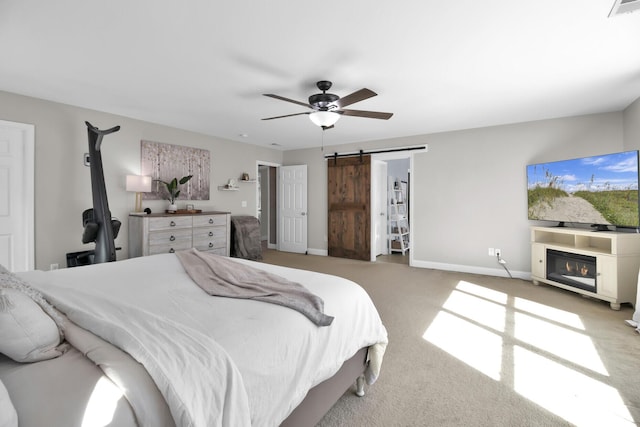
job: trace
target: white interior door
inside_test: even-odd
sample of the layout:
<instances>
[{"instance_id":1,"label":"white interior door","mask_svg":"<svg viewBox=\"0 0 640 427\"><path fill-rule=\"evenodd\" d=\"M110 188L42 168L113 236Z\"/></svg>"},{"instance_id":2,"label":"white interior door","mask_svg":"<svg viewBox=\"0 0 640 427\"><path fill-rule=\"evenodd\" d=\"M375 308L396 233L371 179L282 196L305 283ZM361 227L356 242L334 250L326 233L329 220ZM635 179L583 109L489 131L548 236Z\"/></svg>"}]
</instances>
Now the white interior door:
<instances>
[{"instance_id":1,"label":"white interior door","mask_svg":"<svg viewBox=\"0 0 640 427\"><path fill-rule=\"evenodd\" d=\"M278 250L299 253L307 253L307 165L296 165L294 166L282 166L278 168L278 233L279 237L278 242Z\"/></svg>"},{"instance_id":2,"label":"white interior door","mask_svg":"<svg viewBox=\"0 0 640 427\"><path fill-rule=\"evenodd\" d=\"M372 226L371 231L371 261L375 261L378 255L388 254L387 235L387 162L378 160L372 160L371 175L371 222Z\"/></svg>"},{"instance_id":3,"label":"white interior door","mask_svg":"<svg viewBox=\"0 0 640 427\"><path fill-rule=\"evenodd\" d=\"M34 125L0 121L0 264L12 271L25 271L34 269Z\"/></svg>"}]
</instances>

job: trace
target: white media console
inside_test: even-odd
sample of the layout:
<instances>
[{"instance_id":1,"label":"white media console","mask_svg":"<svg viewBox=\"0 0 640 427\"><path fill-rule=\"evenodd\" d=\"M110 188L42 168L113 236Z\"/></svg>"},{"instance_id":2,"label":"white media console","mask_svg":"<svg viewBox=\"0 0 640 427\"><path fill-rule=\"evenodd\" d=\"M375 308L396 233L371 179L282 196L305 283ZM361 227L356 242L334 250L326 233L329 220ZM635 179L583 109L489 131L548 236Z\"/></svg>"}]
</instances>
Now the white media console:
<instances>
[{"instance_id":1,"label":"white media console","mask_svg":"<svg viewBox=\"0 0 640 427\"><path fill-rule=\"evenodd\" d=\"M635 303L639 268L640 268L640 234L608 231L593 231L586 229L580 229L560 227L537 227L531 227L532 282L537 285L541 282L610 302L612 310L619 310L621 303Z\"/></svg>"}]
</instances>

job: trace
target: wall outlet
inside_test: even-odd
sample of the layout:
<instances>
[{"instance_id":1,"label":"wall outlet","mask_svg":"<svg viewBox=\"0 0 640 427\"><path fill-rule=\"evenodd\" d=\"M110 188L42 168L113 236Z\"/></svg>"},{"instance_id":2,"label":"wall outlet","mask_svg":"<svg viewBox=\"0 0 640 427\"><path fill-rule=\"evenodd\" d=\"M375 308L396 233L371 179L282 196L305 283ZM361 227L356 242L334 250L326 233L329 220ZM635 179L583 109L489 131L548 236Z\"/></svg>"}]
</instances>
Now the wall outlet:
<instances>
[{"instance_id":1,"label":"wall outlet","mask_svg":"<svg viewBox=\"0 0 640 427\"><path fill-rule=\"evenodd\" d=\"M501 257L501 249L496 248L495 251L495 256L499 258Z\"/></svg>"},{"instance_id":2,"label":"wall outlet","mask_svg":"<svg viewBox=\"0 0 640 427\"><path fill-rule=\"evenodd\" d=\"M57 263L53 263L51 264L50 265L50 270L58 270L59 266L59 264Z\"/></svg>"},{"instance_id":3,"label":"wall outlet","mask_svg":"<svg viewBox=\"0 0 640 427\"><path fill-rule=\"evenodd\" d=\"M241 207L247 207L247 201L242 201L241 203Z\"/></svg>"},{"instance_id":4,"label":"wall outlet","mask_svg":"<svg viewBox=\"0 0 640 427\"><path fill-rule=\"evenodd\" d=\"M495 256L494 248L488 248L488 255L491 256Z\"/></svg>"}]
</instances>

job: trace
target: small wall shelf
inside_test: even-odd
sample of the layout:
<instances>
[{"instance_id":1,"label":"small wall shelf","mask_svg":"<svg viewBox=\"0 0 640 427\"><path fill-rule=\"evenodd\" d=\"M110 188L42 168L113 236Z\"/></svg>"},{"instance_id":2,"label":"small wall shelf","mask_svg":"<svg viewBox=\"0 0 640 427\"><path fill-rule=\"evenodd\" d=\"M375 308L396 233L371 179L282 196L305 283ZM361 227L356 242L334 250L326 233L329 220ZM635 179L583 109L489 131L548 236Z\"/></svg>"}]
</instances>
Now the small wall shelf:
<instances>
[{"instance_id":1,"label":"small wall shelf","mask_svg":"<svg viewBox=\"0 0 640 427\"><path fill-rule=\"evenodd\" d=\"M257 181L256 179L252 179L244 180L240 179L242 180L237 181L243 183L256 183Z\"/></svg>"},{"instance_id":2,"label":"small wall shelf","mask_svg":"<svg viewBox=\"0 0 640 427\"><path fill-rule=\"evenodd\" d=\"M218 190L221 191L239 191L239 187L230 187L226 186L222 185L224 186L218 186Z\"/></svg>"}]
</instances>

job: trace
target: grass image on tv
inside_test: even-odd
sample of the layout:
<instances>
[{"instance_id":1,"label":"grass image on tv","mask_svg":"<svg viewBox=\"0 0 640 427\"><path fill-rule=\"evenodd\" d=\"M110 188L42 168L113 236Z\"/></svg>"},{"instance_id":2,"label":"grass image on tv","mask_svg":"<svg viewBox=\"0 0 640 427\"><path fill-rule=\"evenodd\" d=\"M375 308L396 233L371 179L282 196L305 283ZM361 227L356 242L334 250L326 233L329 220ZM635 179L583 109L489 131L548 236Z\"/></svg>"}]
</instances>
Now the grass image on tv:
<instances>
[{"instance_id":1,"label":"grass image on tv","mask_svg":"<svg viewBox=\"0 0 640 427\"><path fill-rule=\"evenodd\" d=\"M619 153L528 165L527 170L528 202L528 219L535 220L589 224L596 225L610 225L622 227L639 227L638 182L638 151L628 151Z\"/></svg>"}]
</instances>

